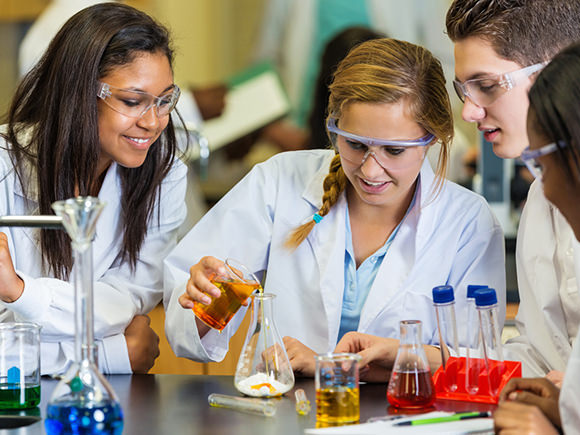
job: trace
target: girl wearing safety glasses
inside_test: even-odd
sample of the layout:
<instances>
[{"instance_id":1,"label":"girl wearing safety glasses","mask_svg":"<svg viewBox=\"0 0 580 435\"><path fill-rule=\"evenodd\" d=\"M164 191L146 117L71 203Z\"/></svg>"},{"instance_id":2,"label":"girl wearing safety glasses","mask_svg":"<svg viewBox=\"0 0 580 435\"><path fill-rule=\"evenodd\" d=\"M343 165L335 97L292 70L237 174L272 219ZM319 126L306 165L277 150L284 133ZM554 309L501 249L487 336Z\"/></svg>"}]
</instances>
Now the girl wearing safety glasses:
<instances>
[{"instance_id":1,"label":"girl wearing safety glasses","mask_svg":"<svg viewBox=\"0 0 580 435\"><path fill-rule=\"evenodd\" d=\"M360 44L340 63L331 84L327 127L334 149L283 153L256 167L195 226L166 260L170 294L166 294L166 332L176 354L203 361L221 360L227 352L229 340L245 314L239 311L221 334L197 320L191 309L195 304L206 304L221 293L208 281L212 274L222 268L225 257L239 258L254 272L264 278L264 290L276 294L275 307L276 322L294 370L299 374L310 376L314 373L314 354L333 351L340 339L352 330L389 338L389 355L392 364L398 345L400 319L420 319L423 323L423 343L437 345L436 323L431 297L432 287L447 283L455 288L460 322L465 311L466 285L478 282L497 288L503 312L505 305L503 233L483 198L443 179L453 127L450 106L441 65L426 49L399 40L381 39ZM436 175L425 157L435 142L442 143ZM440 363L440 351L427 345L433 368Z\"/></svg>"},{"instance_id":2,"label":"girl wearing safety glasses","mask_svg":"<svg viewBox=\"0 0 580 435\"><path fill-rule=\"evenodd\" d=\"M185 216L186 167L176 159L176 142L170 115L179 96L179 90L173 83L172 63L173 55L167 30L145 14L125 5L105 2L83 10L71 18L53 39L47 51L33 70L25 76L14 97L1 141L0 160L1 183L0 215L53 214L51 203L79 195L99 197L106 205L97 225L93 247L95 291L94 316L99 366L106 373L148 372L158 354L158 338L145 315L160 302L162 294L162 259L175 244L175 233ZM2 321L27 320L41 324L42 373L51 374L63 372L74 357L74 298L71 273L74 268L70 240L65 232L56 230L11 228L0 234L0 317Z\"/></svg>"},{"instance_id":3,"label":"girl wearing safety glasses","mask_svg":"<svg viewBox=\"0 0 580 435\"><path fill-rule=\"evenodd\" d=\"M536 177L540 178L546 199L562 214L570 225L575 238L570 255L578 259L580 251L580 44L575 44L564 50L553 59L537 78L529 93L530 103L527 120L527 133L530 146L522 153L521 157ZM556 434L560 433L575 434L580 427L580 412L578 406L580 395L578 388L580 384L580 337L576 334L566 368L561 391L546 378L516 379L507 384L501 394L503 401L494 416L496 428L500 433L525 428L528 433ZM534 319L548 323L559 323L566 320L560 317L548 316L543 319ZM579 294L570 292L567 296L580 308ZM544 288L543 297L549 296L556 288ZM577 259L575 263L576 276L580 276L580 263ZM550 222L550 215L546 213L540 216ZM574 319L570 311L565 311L565 316Z\"/></svg>"}]
</instances>

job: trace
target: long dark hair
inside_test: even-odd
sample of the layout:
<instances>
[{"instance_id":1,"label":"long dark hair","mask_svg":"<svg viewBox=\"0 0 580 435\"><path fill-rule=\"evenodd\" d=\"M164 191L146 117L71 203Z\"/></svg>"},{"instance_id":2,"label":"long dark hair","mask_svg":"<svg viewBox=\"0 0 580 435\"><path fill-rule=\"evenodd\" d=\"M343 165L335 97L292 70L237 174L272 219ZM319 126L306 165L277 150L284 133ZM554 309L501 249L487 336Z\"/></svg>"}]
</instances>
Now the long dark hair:
<instances>
[{"instance_id":1,"label":"long dark hair","mask_svg":"<svg viewBox=\"0 0 580 435\"><path fill-rule=\"evenodd\" d=\"M168 31L146 14L126 5L114 3L103 3L86 8L69 19L53 39L41 60L23 79L16 92L7 116L8 129L4 137L10 143L9 152L21 184L26 188L24 180L30 177L25 168L31 166L37 176L38 214L52 214L51 204L56 201L79 195L88 195L95 180L100 148L98 127L97 96L99 79L115 68L129 63L141 53L164 53L172 66L173 52ZM123 234L120 261L127 261L134 268L160 193L161 183L170 170L176 155L176 139L171 118L167 127L159 138L151 147L144 164L137 168L119 168L121 184L121 218ZM40 236L44 273L52 272L58 279L68 278L72 265L72 255L69 238L63 231L41 230Z\"/></svg>"},{"instance_id":2,"label":"long dark hair","mask_svg":"<svg viewBox=\"0 0 580 435\"><path fill-rule=\"evenodd\" d=\"M574 177L574 165L577 173L580 169L580 112L579 108L580 96L580 43L575 43L562 51L542 70L529 92L530 107L529 109L534 121L531 125L533 129L547 139L556 143L559 148L559 154L570 176ZM567 146L562 146L563 142Z\"/></svg>"}]
</instances>

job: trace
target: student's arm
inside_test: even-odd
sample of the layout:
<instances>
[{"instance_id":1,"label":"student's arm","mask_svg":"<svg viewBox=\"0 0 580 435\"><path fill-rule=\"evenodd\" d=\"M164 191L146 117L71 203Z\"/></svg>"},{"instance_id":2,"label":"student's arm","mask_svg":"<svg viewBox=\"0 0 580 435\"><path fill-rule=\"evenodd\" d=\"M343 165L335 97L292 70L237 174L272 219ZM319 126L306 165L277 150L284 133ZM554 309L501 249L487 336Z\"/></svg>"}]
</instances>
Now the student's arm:
<instances>
[{"instance_id":1,"label":"student's arm","mask_svg":"<svg viewBox=\"0 0 580 435\"><path fill-rule=\"evenodd\" d=\"M230 338L235 333L245 314L246 308L242 307L220 334L217 330L198 329L199 323L190 307L180 304L186 289L186 285L190 277L190 268L206 256L211 256L223 261L229 257L239 260L259 276L266 269L271 240L278 179L282 170L271 160L253 168L251 172L218 202L189 232L165 260L165 289L164 304L166 311L165 331L175 355L203 362L214 361L221 361L226 355Z\"/></svg>"},{"instance_id":2,"label":"student's arm","mask_svg":"<svg viewBox=\"0 0 580 435\"><path fill-rule=\"evenodd\" d=\"M177 229L183 220L186 212L183 200L185 194L186 168L180 163L168 176L162 192L161 214L159 219L154 215L134 272L128 264L114 264L94 284L94 329L95 339L100 342L100 355L106 366L112 367L110 372L130 372L136 356L144 349L134 349L138 352L130 354L124 335L125 331L137 314L147 314L162 298L162 259L175 243ZM26 285L18 300L5 305L14 315L16 319L38 322L42 327L41 337L43 341L61 343L74 341L74 288L70 282L44 277L37 278L17 269L16 272ZM71 353L62 350L60 360L73 357ZM145 365L141 363L137 365L140 372ZM148 343L142 343L143 346L150 347L152 340ZM152 337L146 329L147 336Z\"/></svg>"}]
</instances>

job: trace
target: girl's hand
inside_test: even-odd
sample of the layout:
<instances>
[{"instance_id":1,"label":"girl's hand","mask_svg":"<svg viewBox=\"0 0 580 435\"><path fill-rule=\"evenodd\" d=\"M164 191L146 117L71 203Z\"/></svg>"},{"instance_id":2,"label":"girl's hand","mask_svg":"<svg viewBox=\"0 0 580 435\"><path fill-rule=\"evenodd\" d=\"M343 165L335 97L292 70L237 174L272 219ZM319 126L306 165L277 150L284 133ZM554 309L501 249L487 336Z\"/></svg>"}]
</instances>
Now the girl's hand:
<instances>
[{"instance_id":1,"label":"girl's hand","mask_svg":"<svg viewBox=\"0 0 580 435\"><path fill-rule=\"evenodd\" d=\"M503 401L499 406L493 415L495 433L503 435L512 434L530 434L545 435L558 434L558 430L549 421L538 407L521 403L509 401Z\"/></svg>"},{"instance_id":2,"label":"girl's hand","mask_svg":"<svg viewBox=\"0 0 580 435\"><path fill-rule=\"evenodd\" d=\"M200 303L208 306L212 302L212 298L218 298L221 294L220 290L210 282L212 278L219 274L225 275L226 273L224 262L214 257L207 256L202 258L199 262L190 268L190 277L186 286L186 292L179 297L179 302L182 307L188 309L192 309L195 303Z\"/></svg>"},{"instance_id":3,"label":"girl's hand","mask_svg":"<svg viewBox=\"0 0 580 435\"><path fill-rule=\"evenodd\" d=\"M503 389L500 395L500 403L509 402L517 402L521 404L531 405L536 407L548 418L551 423L557 427L561 427L561 423L558 404L560 390L556 387L548 380L544 378L516 378L510 380Z\"/></svg>"},{"instance_id":4,"label":"girl's hand","mask_svg":"<svg viewBox=\"0 0 580 435\"><path fill-rule=\"evenodd\" d=\"M399 345L399 341L391 338L385 338L357 332L348 332L342 338L337 345L335 352L340 353L344 352L351 353L356 353L361 356L360 367L360 374L361 380L372 382L389 382L391 371L395 361Z\"/></svg>"},{"instance_id":5,"label":"girl's hand","mask_svg":"<svg viewBox=\"0 0 580 435\"><path fill-rule=\"evenodd\" d=\"M0 298L3 302L10 303L14 302L22 295L24 288L24 282L15 272L9 248L8 239L5 233L0 232Z\"/></svg>"},{"instance_id":6,"label":"girl's hand","mask_svg":"<svg viewBox=\"0 0 580 435\"><path fill-rule=\"evenodd\" d=\"M315 352L296 339L291 337L286 336L282 339L293 370L297 375L307 377L314 377L315 371L315 362L314 358L317 352Z\"/></svg>"}]
</instances>

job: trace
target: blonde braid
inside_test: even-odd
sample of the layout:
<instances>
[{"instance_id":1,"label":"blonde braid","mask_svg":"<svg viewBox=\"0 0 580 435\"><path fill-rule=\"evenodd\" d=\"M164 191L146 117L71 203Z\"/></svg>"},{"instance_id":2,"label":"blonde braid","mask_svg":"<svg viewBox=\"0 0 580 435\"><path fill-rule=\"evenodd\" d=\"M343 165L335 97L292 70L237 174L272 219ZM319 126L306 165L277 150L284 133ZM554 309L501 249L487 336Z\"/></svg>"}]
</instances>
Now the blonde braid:
<instances>
[{"instance_id":1,"label":"blonde braid","mask_svg":"<svg viewBox=\"0 0 580 435\"><path fill-rule=\"evenodd\" d=\"M338 200L342 192L346 186L347 180L341 165L340 157L337 153L331 161L328 175L324 178L323 185L324 191L322 199L323 203L318 213L321 217L326 215ZM298 227L290 234L285 243L286 248L293 250L297 248L306 238L316 224L315 220L311 219L306 223Z\"/></svg>"}]
</instances>

